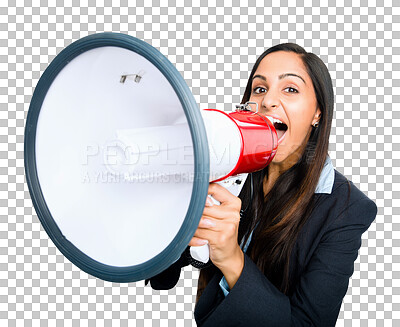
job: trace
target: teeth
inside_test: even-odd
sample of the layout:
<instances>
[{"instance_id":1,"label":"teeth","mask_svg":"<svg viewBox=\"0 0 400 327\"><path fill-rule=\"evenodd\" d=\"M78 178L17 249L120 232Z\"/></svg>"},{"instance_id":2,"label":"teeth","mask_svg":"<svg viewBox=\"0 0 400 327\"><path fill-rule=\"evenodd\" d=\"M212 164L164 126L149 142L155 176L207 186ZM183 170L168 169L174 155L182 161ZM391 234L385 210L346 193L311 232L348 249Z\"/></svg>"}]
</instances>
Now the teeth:
<instances>
[{"instance_id":1,"label":"teeth","mask_svg":"<svg viewBox=\"0 0 400 327\"><path fill-rule=\"evenodd\" d=\"M273 125L275 121L275 120L276 119L270 116L266 116L270 121Z\"/></svg>"},{"instance_id":2,"label":"teeth","mask_svg":"<svg viewBox=\"0 0 400 327\"><path fill-rule=\"evenodd\" d=\"M266 116L271 122L272 124L277 123L282 123L282 124L284 123L280 120L276 118L268 116Z\"/></svg>"},{"instance_id":3,"label":"teeth","mask_svg":"<svg viewBox=\"0 0 400 327\"><path fill-rule=\"evenodd\" d=\"M274 123L274 118L270 117L271 116L266 116L270 121L273 125Z\"/></svg>"}]
</instances>

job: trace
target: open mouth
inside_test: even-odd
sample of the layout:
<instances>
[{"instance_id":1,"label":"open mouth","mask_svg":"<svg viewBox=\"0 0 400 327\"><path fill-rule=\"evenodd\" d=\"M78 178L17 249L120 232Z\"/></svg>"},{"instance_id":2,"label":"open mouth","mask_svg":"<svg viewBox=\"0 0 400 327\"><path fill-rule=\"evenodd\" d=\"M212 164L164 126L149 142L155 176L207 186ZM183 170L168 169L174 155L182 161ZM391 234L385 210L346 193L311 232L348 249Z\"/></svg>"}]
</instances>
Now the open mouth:
<instances>
[{"instance_id":1,"label":"open mouth","mask_svg":"<svg viewBox=\"0 0 400 327\"><path fill-rule=\"evenodd\" d=\"M278 139L278 145L281 143L284 138L285 134L286 136L286 131L288 130L288 126L280 120L276 118L269 116L266 117L271 121L272 125L273 124L275 129L277 133Z\"/></svg>"},{"instance_id":2,"label":"open mouth","mask_svg":"<svg viewBox=\"0 0 400 327\"><path fill-rule=\"evenodd\" d=\"M278 138L278 143L279 145L282 141L285 135L288 128L288 126L286 124L282 123L274 123L274 126L276 130Z\"/></svg>"}]
</instances>

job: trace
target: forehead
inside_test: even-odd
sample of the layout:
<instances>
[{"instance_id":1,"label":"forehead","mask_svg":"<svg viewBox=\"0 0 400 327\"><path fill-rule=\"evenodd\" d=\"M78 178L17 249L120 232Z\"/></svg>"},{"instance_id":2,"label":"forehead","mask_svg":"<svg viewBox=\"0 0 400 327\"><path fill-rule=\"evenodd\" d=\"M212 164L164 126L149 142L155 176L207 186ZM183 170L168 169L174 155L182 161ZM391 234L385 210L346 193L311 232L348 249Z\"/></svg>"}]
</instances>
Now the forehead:
<instances>
[{"instance_id":1,"label":"forehead","mask_svg":"<svg viewBox=\"0 0 400 327\"><path fill-rule=\"evenodd\" d=\"M294 73L301 76L307 83L307 80L310 81L308 74L302 60L299 55L293 52L279 51L268 54L263 58L256 70L255 74L259 74L264 76L268 78L273 78L274 80L278 76L284 73Z\"/></svg>"}]
</instances>

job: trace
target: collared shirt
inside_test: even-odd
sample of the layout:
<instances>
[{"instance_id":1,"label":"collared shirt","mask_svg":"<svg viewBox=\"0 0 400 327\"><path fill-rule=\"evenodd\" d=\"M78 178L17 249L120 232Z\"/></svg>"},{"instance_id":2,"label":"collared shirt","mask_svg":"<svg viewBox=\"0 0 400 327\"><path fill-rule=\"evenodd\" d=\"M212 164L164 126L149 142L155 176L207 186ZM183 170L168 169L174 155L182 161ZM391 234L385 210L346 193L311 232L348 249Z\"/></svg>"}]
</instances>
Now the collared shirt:
<instances>
[{"instance_id":1,"label":"collared shirt","mask_svg":"<svg viewBox=\"0 0 400 327\"><path fill-rule=\"evenodd\" d=\"M322 193L331 194L334 182L334 178L335 174L331 159L328 154L316 188L314 193ZM229 295L229 287L227 282L224 276L223 276L219 284L225 296ZM253 229L246 243L243 248L243 240L240 246L245 253L251 240L254 229Z\"/></svg>"}]
</instances>

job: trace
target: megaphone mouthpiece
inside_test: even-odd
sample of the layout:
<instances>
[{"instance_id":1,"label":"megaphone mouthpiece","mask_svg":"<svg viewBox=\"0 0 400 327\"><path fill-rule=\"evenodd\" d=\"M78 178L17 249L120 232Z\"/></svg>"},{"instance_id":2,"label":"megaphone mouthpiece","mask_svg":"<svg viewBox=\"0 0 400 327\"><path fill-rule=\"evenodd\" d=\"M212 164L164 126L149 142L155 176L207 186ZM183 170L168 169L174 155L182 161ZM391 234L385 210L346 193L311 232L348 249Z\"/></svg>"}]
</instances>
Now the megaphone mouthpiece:
<instances>
[{"instance_id":1,"label":"megaphone mouthpiece","mask_svg":"<svg viewBox=\"0 0 400 327\"><path fill-rule=\"evenodd\" d=\"M276 153L278 142L276 130L270 120L256 112L244 110L235 111L227 113L216 109L204 109L202 114L206 128L207 135L210 151L210 174L215 178L211 181L220 181L231 176L257 171L262 169L270 163ZM234 154L224 157L225 149L234 149ZM227 158L227 162L223 165L215 159ZM213 155L213 150L218 151L217 155Z\"/></svg>"}]
</instances>

